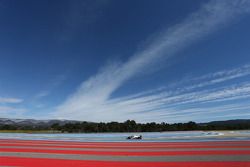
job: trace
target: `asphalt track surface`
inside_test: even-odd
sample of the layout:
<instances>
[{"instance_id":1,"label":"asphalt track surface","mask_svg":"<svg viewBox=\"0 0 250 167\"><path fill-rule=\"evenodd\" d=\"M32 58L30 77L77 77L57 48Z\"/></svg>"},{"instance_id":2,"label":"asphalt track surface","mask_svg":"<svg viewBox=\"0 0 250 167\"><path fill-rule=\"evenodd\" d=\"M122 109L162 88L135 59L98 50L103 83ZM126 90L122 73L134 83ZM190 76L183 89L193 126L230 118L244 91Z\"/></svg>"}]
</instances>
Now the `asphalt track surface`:
<instances>
[{"instance_id":1,"label":"asphalt track surface","mask_svg":"<svg viewBox=\"0 0 250 167\"><path fill-rule=\"evenodd\" d=\"M3 167L11 166L22 167L98 167L250 167L250 141L226 141L204 142L121 142L75 142L53 141L29 140L9 140L0 139L0 166Z\"/></svg>"}]
</instances>

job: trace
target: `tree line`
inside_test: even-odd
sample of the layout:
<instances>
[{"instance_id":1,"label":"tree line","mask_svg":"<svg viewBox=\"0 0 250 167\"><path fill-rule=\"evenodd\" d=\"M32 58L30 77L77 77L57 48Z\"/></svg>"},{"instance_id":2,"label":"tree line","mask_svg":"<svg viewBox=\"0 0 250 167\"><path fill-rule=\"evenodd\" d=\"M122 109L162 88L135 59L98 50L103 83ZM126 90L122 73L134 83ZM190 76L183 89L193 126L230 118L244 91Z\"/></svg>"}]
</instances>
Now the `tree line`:
<instances>
[{"instance_id":1,"label":"tree line","mask_svg":"<svg viewBox=\"0 0 250 167\"><path fill-rule=\"evenodd\" d=\"M87 122L67 123L65 124L55 123L51 125L46 125L41 126L37 125L22 125L24 126L16 125L0 125L0 130L33 130L37 131L41 130L45 130L64 133L83 133L106 132L153 132L174 131L178 131L201 130L235 130L250 129L250 122L245 123L231 124L198 124L192 121L185 123L179 123L169 124L164 122L160 123L150 122L152 123L137 123L133 120L128 120L122 123L118 122L111 122L105 123L101 122L99 123Z\"/></svg>"}]
</instances>

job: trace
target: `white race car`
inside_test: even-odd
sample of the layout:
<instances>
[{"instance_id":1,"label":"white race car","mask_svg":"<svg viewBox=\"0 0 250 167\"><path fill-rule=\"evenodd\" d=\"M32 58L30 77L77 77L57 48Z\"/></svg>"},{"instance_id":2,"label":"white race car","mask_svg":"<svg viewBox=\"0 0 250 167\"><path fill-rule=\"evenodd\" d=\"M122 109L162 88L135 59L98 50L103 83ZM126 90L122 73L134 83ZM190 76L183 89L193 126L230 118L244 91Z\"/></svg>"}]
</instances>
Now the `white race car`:
<instances>
[{"instance_id":1,"label":"white race car","mask_svg":"<svg viewBox=\"0 0 250 167\"><path fill-rule=\"evenodd\" d=\"M128 136L127 139L142 139L142 136L140 135L131 135L133 136Z\"/></svg>"}]
</instances>

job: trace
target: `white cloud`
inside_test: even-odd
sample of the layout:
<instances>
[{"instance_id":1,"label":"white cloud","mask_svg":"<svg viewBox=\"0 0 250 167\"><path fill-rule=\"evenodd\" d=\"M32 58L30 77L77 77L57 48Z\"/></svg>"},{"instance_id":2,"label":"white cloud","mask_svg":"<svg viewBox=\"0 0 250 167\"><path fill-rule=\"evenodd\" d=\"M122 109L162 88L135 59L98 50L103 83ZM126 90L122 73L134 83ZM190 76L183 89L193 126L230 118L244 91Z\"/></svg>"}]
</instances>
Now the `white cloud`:
<instances>
[{"instance_id":1,"label":"white cloud","mask_svg":"<svg viewBox=\"0 0 250 167\"><path fill-rule=\"evenodd\" d=\"M1 118L19 118L24 116L24 114L29 110L23 109L25 108L21 108L6 106L0 106L0 114Z\"/></svg>"},{"instance_id":2,"label":"white cloud","mask_svg":"<svg viewBox=\"0 0 250 167\"><path fill-rule=\"evenodd\" d=\"M0 97L0 117L15 117L22 116L27 110L23 108L17 107L13 107L13 105L15 106L20 105L23 101L23 99L17 98L7 97L9 98L4 97Z\"/></svg>"},{"instance_id":3,"label":"white cloud","mask_svg":"<svg viewBox=\"0 0 250 167\"><path fill-rule=\"evenodd\" d=\"M23 112L27 110L19 108L18 108L6 106L0 106L0 112Z\"/></svg>"},{"instance_id":4,"label":"white cloud","mask_svg":"<svg viewBox=\"0 0 250 167\"><path fill-rule=\"evenodd\" d=\"M19 103L23 102L23 99L15 98L10 98L0 97L0 103L11 103L16 104L14 103Z\"/></svg>"},{"instance_id":5,"label":"white cloud","mask_svg":"<svg viewBox=\"0 0 250 167\"><path fill-rule=\"evenodd\" d=\"M182 101L194 99L201 96L198 92L179 95L173 95L179 92L165 92L154 95L146 96L138 98L134 98L113 103L109 99L110 95L118 88L128 80L141 72L150 68L154 65L169 58L185 47L186 47L216 30L231 22L238 16L249 11L250 7L250 1L240 0L229 1L227 0L213 0L205 5L198 11L194 13L181 23L168 29L153 40L149 46L143 50L134 54L126 63L115 63L107 66L94 76L82 83L78 90L74 93L61 105L57 107L57 111L54 113L54 117L61 118L66 118L82 120L100 121L121 120L130 119L145 120L146 118L153 119L153 116L158 117L164 113L151 112L138 114L146 109L156 110L155 105L170 103L182 100ZM217 74L210 77L215 78L221 75L228 75L228 78L210 80L208 83L204 83L195 86L201 87L239 77L241 76L235 74L234 77L231 73L222 72L222 74ZM211 100L216 94L210 94L211 95L202 98L206 100ZM195 89L190 86L190 90ZM239 75L244 73L238 72ZM217 92L217 95L220 93L222 92Z\"/></svg>"},{"instance_id":6,"label":"white cloud","mask_svg":"<svg viewBox=\"0 0 250 167\"><path fill-rule=\"evenodd\" d=\"M49 90L44 90L40 92L34 97L37 98L42 98L47 96L52 92Z\"/></svg>"}]
</instances>

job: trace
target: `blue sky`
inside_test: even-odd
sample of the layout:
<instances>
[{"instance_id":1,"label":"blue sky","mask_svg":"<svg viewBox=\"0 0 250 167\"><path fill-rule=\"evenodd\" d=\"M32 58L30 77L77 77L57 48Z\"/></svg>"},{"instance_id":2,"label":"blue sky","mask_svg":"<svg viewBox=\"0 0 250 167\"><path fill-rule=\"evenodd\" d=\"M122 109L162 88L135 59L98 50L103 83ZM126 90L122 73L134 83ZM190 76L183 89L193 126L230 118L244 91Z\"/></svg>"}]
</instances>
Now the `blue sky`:
<instances>
[{"instance_id":1,"label":"blue sky","mask_svg":"<svg viewBox=\"0 0 250 167\"><path fill-rule=\"evenodd\" d=\"M139 122L185 122L190 121L203 122L215 120L250 118L250 0L244 0L160 0L156 1L148 0L128 1L106 0L53 0L34 1L30 0L0 0L0 118L71 119L97 122L102 121L124 121L131 118Z\"/></svg>"}]
</instances>

